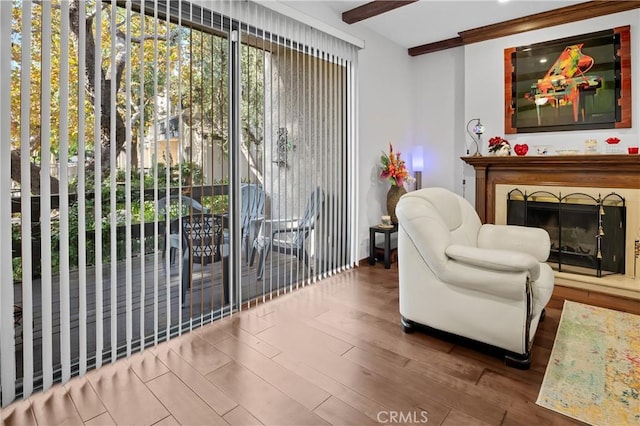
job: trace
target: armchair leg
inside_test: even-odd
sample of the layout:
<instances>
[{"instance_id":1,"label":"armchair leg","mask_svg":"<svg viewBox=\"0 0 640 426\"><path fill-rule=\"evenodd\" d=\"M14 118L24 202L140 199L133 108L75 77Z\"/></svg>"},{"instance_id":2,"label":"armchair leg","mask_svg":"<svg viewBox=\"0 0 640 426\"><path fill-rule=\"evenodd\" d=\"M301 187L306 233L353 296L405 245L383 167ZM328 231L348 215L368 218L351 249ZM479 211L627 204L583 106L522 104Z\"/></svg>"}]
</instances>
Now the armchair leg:
<instances>
[{"instance_id":1,"label":"armchair leg","mask_svg":"<svg viewBox=\"0 0 640 426\"><path fill-rule=\"evenodd\" d=\"M522 370L528 370L531 365L531 353L530 351L523 355L507 354L505 356L505 364L510 367Z\"/></svg>"},{"instance_id":2,"label":"armchair leg","mask_svg":"<svg viewBox=\"0 0 640 426\"><path fill-rule=\"evenodd\" d=\"M249 258L249 254L248 241L246 237L247 236L243 236L241 240L242 252L242 256L248 264Z\"/></svg>"},{"instance_id":3,"label":"armchair leg","mask_svg":"<svg viewBox=\"0 0 640 426\"><path fill-rule=\"evenodd\" d=\"M265 245L263 247L259 247L258 249L259 263L257 269L257 280L261 280L263 276L265 264L271 250L271 241L267 240Z\"/></svg>"},{"instance_id":4,"label":"armchair leg","mask_svg":"<svg viewBox=\"0 0 640 426\"><path fill-rule=\"evenodd\" d=\"M188 290L191 286L191 260L190 256L186 252L182 259L183 263L183 272L181 285L182 301L182 307L184 308L189 306L191 302L187 303L187 299L190 294Z\"/></svg>"},{"instance_id":5,"label":"armchair leg","mask_svg":"<svg viewBox=\"0 0 640 426\"><path fill-rule=\"evenodd\" d=\"M259 249L258 252L258 260L257 273L257 277L256 275L257 280L262 280L264 266L265 256L263 250L264 249Z\"/></svg>"},{"instance_id":6,"label":"armchair leg","mask_svg":"<svg viewBox=\"0 0 640 426\"><path fill-rule=\"evenodd\" d=\"M401 316L401 327L403 331L404 332L408 334L414 332L415 330L414 324L413 321L408 320L403 316Z\"/></svg>"},{"instance_id":7,"label":"armchair leg","mask_svg":"<svg viewBox=\"0 0 640 426\"><path fill-rule=\"evenodd\" d=\"M253 266L253 265L255 258L256 252L257 250L255 246L253 246L251 250L249 261L249 266Z\"/></svg>"}]
</instances>

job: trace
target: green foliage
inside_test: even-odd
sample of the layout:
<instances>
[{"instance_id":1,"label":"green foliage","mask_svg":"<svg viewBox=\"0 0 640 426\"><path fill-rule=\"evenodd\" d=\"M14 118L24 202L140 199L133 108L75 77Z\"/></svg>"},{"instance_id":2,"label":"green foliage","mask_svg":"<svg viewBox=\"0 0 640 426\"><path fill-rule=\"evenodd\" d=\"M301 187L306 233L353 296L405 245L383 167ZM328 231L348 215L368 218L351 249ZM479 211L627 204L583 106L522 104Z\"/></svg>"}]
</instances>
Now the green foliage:
<instances>
[{"instance_id":1,"label":"green foliage","mask_svg":"<svg viewBox=\"0 0 640 426\"><path fill-rule=\"evenodd\" d=\"M132 118L125 120L127 95L125 83L116 88L116 112L132 129L132 145L122 149L142 152L143 141L163 114L176 115L181 112L181 122L198 134L199 139L217 140L226 155L228 147L228 42L223 36L189 27L185 21L180 28L174 23L133 12L131 19L127 18L125 8L117 7L116 22L130 24L132 39L139 40L130 45L130 55L126 63L131 75L130 103ZM23 143L30 143L30 156L33 163L39 163L42 155L40 136L43 119L49 119L51 133L43 136L50 144L50 152L58 157L60 153L60 141L66 138L68 142L68 156L77 155L79 146L84 146L88 157L95 151L108 152L108 146L93 146L96 119L92 95L85 85L87 93L84 105L78 103L79 91L84 90L79 83L79 76L87 71L80 68L78 47L72 34L69 40L69 55L61 55L61 0L52 0L51 72L46 74L51 92L50 117L42 117L43 55L42 26L42 2L32 2L29 16L23 16L21 0L14 0L12 11L12 44L10 120L11 120L11 149L19 149ZM156 211L155 197L146 193L156 187L162 195L166 188L201 186L205 180L202 165L195 162L183 162L178 166L159 163L141 175L139 171L143 166L133 162L130 183L131 208L127 210L126 176L123 170L115 171L116 187L112 192L109 177L96 184L92 170L86 170L85 187L86 204L87 264L95 264L95 239L92 235L98 221L101 225L103 262L110 262L110 199L114 191L116 206L116 226L122 226L129 215L132 223L163 221L162 215ZM264 70L266 51L242 44L241 105L242 139L247 144L261 144L264 121ZM104 76L110 69L112 40L110 25L111 4L86 0L86 18L93 17L97 5L102 5L101 22L92 24L101 26L101 39L96 41L101 47L99 55ZM21 122L21 93L28 88L21 86L21 57L23 48L21 34L24 20L32 22L30 49L29 79L30 117L28 123ZM77 200L69 206L69 260L72 268L78 265L79 214ZM67 128L61 128L61 97L61 59L69 63ZM52 211L52 262L54 271L59 271L60 237L58 212ZM202 205L212 212L228 211L228 196L203 197ZM134 255L142 254L142 243L147 254L155 249L152 236L143 241L132 240ZM125 237L119 234L116 243L118 260L125 257ZM28 124L32 141L21 141L21 126ZM171 111L158 111L158 98L167 98ZM15 278L21 279L21 258L13 258ZM102 211L96 213L94 200L97 190L102 197ZM12 227L13 240L20 242L20 225ZM77 181L71 181L69 193L77 194ZM170 206L170 217L186 214ZM103 119L111 113L109 108L102 108ZM141 202L141 184L146 192ZM34 273L38 274L39 265L34 265ZM84 130L84 140L79 133L79 128ZM181 138L188 139L182 128ZM34 241L41 238L34 233ZM120 49L123 43L114 43ZM103 145L109 139L102 137ZM80 121L81 111L85 121Z\"/></svg>"},{"instance_id":2,"label":"green foliage","mask_svg":"<svg viewBox=\"0 0 640 426\"><path fill-rule=\"evenodd\" d=\"M131 210L126 210L126 188L125 183L126 173L119 169L116 173L116 227L125 227L127 215L131 215L131 224L152 223L158 220L160 233L157 237L159 244L162 244L162 235L166 219L165 210L156 208L156 200L153 195L155 174L150 172L143 174L145 194L142 201L140 195L140 174L136 173L131 175ZM111 262L111 218L110 201L111 197L110 178L105 178L100 185L102 200L102 210L100 215L96 218L94 201L95 187L93 177L89 176L86 180L85 208L86 258L87 265L95 265L96 261L95 232L97 219L101 222L102 248L102 264ZM80 232L79 225L79 205L77 199L69 205L68 226L69 230L69 262L71 270L78 267L80 257L78 236ZM54 274L60 270L60 218L57 214L52 216L51 227L52 267ZM203 185L203 172L201 167L194 163L182 163L183 188L189 188L188 181L193 178L193 185ZM201 203L206 210L215 213L227 212L228 208L228 195L202 197ZM116 242L117 262L126 258L126 242L124 229L120 228L117 233ZM159 163L157 172L158 186L158 199L163 198L166 190L166 166ZM189 206L183 203L181 211L178 202L169 204L169 220L191 214ZM14 280L22 281L22 272L21 257L13 257ZM155 252L155 235L147 235L144 242L144 254ZM178 166L171 166L170 171L170 189L178 189ZM20 223L15 223L12 228L12 240L20 245L21 240ZM132 252L135 257L142 254L142 242L139 238L132 240ZM39 247L41 235L34 230L32 237L34 243ZM40 265L36 262L33 266L33 272L36 276L40 274ZM71 182L70 193L76 193L77 182ZM33 253L38 257L40 253Z\"/></svg>"}]
</instances>

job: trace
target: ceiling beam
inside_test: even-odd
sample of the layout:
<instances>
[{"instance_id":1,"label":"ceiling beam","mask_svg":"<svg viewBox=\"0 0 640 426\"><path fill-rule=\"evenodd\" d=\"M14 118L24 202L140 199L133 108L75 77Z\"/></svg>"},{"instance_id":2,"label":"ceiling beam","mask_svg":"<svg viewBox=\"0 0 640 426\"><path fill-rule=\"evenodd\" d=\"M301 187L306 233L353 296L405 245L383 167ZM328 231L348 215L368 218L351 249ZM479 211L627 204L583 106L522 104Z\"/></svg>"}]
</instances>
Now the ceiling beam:
<instances>
[{"instance_id":1,"label":"ceiling beam","mask_svg":"<svg viewBox=\"0 0 640 426\"><path fill-rule=\"evenodd\" d=\"M465 44L469 44L482 41L498 38L520 33L578 21L596 17L625 11L638 8L640 7L640 1L614 1L600 0L577 4L499 23L485 26L465 31L459 32Z\"/></svg>"},{"instance_id":2,"label":"ceiling beam","mask_svg":"<svg viewBox=\"0 0 640 426\"><path fill-rule=\"evenodd\" d=\"M452 48L461 46L464 44L462 39L460 36L448 39L422 45L414 47L409 49L408 52L410 56L416 56L428 53L432 53L437 51L444 50Z\"/></svg>"},{"instance_id":3,"label":"ceiling beam","mask_svg":"<svg viewBox=\"0 0 640 426\"><path fill-rule=\"evenodd\" d=\"M441 50L498 38L520 33L578 21L596 17L640 8L640 1L635 0L629 1L603 0L596 0L569 6L481 27L459 32L459 37L413 47L408 49L408 55L413 56L435 52ZM462 40L457 45L453 40Z\"/></svg>"},{"instance_id":4,"label":"ceiling beam","mask_svg":"<svg viewBox=\"0 0 640 426\"><path fill-rule=\"evenodd\" d=\"M415 2L419 0L376 0L342 13L342 20L348 24L352 24L387 12Z\"/></svg>"}]
</instances>

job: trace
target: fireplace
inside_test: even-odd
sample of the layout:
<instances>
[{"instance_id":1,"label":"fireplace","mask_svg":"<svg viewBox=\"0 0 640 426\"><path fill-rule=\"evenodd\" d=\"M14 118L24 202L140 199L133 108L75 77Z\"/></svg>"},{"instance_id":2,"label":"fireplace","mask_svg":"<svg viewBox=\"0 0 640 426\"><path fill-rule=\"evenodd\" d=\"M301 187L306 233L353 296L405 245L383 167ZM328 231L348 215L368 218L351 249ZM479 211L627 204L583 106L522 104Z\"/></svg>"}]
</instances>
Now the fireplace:
<instances>
[{"instance_id":1,"label":"fireplace","mask_svg":"<svg viewBox=\"0 0 640 426\"><path fill-rule=\"evenodd\" d=\"M625 211L619 215L625 219L624 256L622 267L618 269L603 260L602 277L597 277L592 270L588 276L581 266L563 264L560 271L556 265L556 285L622 296L640 300L640 241L640 214L640 155L592 155L536 156L527 155L518 157L491 157L487 156L473 157L462 157L463 161L475 168L475 207L483 223L507 224L507 200L509 192L517 187L522 193L532 194L537 191L544 191L558 195L579 193L586 194L597 200L601 195L614 192L624 198ZM552 215L538 211L547 218L538 219L549 222L549 232L563 236L572 231L554 230ZM592 248L585 242L572 249L585 251ZM614 231L615 227L605 224L605 238ZM605 217L615 217L616 212L609 213L608 206L604 206ZM591 224L582 231L586 234L595 234ZM550 201L554 198L539 197L536 202ZM605 254L610 251L604 240ZM549 207L533 205L539 210ZM590 213L581 212L582 218ZM565 221L556 215L557 220ZM583 219L577 219L581 224ZM599 233L599 227L594 231Z\"/></svg>"},{"instance_id":2,"label":"fireplace","mask_svg":"<svg viewBox=\"0 0 640 426\"><path fill-rule=\"evenodd\" d=\"M507 193L507 224L544 228L549 234L551 242L551 250L549 261L559 271L590 274L600 277L604 274L625 274L625 257L626 209L624 197L614 192L602 197L595 197L582 193L572 193L564 195L547 191L524 192L516 188Z\"/></svg>"}]
</instances>

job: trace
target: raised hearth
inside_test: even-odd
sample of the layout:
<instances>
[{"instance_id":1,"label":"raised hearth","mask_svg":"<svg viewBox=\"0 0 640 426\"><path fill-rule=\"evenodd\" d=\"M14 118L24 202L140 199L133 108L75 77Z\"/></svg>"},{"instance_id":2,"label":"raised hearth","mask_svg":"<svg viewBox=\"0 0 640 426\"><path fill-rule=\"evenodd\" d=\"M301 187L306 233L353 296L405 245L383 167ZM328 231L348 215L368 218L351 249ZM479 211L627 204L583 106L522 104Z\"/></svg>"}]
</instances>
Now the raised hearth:
<instances>
[{"instance_id":1,"label":"raised hearth","mask_svg":"<svg viewBox=\"0 0 640 426\"><path fill-rule=\"evenodd\" d=\"M640 236L640 155L576 155L574 156L552 156L494 157L490 156L474 157L463 157L462 160L474 167L476 174L476 209L483 223L506 223L506 200L508 191L517 188L530 193L537 190L549 190L565 194L573 192L584 192L595 196L604 195L612 191L621 193L629 202L627 212L627 245L626 273L613 278L609 277L597 278L584 277L576 274L556 273L556 284L593 290L640 299L640 277L636 276L640 271L634 272L635 259L633 245Z\"/></svg>"}]
</instances>

